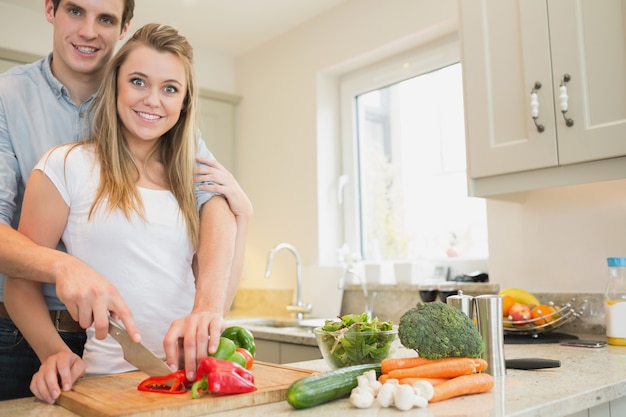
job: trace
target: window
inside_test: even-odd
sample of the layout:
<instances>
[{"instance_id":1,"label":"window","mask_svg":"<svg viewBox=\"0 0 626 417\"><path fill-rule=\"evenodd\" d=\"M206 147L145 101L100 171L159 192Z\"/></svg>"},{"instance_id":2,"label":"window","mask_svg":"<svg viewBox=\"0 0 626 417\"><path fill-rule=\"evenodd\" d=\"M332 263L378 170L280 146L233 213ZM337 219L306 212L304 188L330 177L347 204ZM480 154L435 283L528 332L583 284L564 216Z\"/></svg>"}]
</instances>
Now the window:
<instances>
[{"instance_id":1,"label":"window","mask_svg":"<svg viewBox=\"0 0 626 417\"><path fill-rule=\"evenodd\" d=\"M341 81L343 136L343 164L347 182L353 186L345 190L345 240L351 248L360 250L363 260L407 260L453 258L487 259L487 233L485 200L467 196L462 77L456 43L452 41L435 44L344 77Z\"/></svg>"}]
</instances>

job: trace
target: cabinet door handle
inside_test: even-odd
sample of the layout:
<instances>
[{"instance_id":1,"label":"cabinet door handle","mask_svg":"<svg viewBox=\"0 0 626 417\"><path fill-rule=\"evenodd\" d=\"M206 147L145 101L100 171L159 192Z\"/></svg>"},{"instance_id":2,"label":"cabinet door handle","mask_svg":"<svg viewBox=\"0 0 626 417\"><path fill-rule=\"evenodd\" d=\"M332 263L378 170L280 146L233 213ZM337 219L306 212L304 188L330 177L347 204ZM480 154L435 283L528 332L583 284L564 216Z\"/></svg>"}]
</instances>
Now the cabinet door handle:
<instances>
[{"instance_id":1,"label":"cabinet door handle","mask_svg":"<svg viewBox=\"0 0 626 417\"><path fill-rule=\"evenodd\" d=\"M534 87L531 92L530 99L530 105L531 115L536 128L539 133L544 132L545 128L543 124L538 123L539 111L539 102L537 92L541 87L541 83L538 81L534 83Z\"/></svg>"},{"instance_id":2,"label":"cabinet door handle","mask_svg":"<svg viewBox=\"0 0 626 417\"><path fill-rule=\"evenodd\" d=\"M564 120L567 127L570 127L574 125L573 119L567 117L568 105L568 97L567 88L566 84L571 80L571 76L568 74L564 74L562 78L559 90L560 109L563 115Z\"/></svg>"}]
</instances>

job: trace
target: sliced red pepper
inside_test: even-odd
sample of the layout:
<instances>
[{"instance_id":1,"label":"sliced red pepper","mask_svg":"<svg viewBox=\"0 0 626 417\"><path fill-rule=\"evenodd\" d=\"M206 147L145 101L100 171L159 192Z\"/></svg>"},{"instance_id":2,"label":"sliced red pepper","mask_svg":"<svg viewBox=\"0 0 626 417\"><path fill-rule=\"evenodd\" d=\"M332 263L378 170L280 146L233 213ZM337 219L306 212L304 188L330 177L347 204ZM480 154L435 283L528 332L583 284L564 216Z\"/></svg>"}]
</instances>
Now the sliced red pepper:
<instances>
[{"instance_id":1,"label":"sliced red pepper","mask_svg":"<svg viewBox=\"0 0 626 417\"><path fill-rule=\"evenodd\" d=\"M199 398L203 391L218 394L234 394L251 392L256 390L253 374L237 363L212 357L206 357L202 361L198 369L196 380L191 389L193 399Z\"/></svg>"},{"instance_id":2,"label":"sliced red pepper","mask_svg":"<svg viewBox=\"0 0 626 417\"><path fill-rule=\"evenodd\" d=\"M185 370L180 370L164 376L156 376L150 377L141 382L138 387L138 390L148 392L153 392L171 394L181 394L187 392L187 387L191 382L187 380Z\"/></svg>"},{"instance_id":3,"label":"sliced red pepper","mask_svg":"<svg viewBox=\"0 0 626 417\"><path fill-rule=\"evenodd\" d=\"M243 348L239 347L235 349L235 350L241 354L245 359L245 368L249 370L253 366L254 360L254 358L250 352Z\"/></svg>"}]
</instances>

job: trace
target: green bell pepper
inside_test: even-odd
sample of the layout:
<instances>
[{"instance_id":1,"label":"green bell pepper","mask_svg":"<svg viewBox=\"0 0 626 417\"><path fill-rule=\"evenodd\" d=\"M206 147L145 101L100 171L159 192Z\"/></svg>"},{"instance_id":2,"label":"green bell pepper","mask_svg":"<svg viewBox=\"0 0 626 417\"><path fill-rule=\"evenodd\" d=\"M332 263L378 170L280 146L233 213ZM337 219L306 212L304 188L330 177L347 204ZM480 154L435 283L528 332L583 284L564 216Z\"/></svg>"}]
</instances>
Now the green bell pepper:
<instances>
[{"instance_id":1,"label":"green bell pepper","mask_svg":"<svg viewBox=\"0 0 626 417\"><path fill-rule=\"evenodd\" d=\"M227 328L222 332L221 337L227 338L231 340L235 343L236 347L240 347L246 349L253 357L255 356L256 348L253 334L248 330L240 326L232 326Z\"/></svg>"},{"instance_id":2,"label":"green bell pepper","mask_svg":"<svg viewBox=\"0 0 626 417\"><path fill-rule=\"evenodd\" d=\"M208 356L233 362L237 363L245 368L246 364L246 359L241 353L236 351L237 346L232 340L225 337L220 337L220 340L218 348L214 354L208 354Z\"/></svg>"}]
</instances>

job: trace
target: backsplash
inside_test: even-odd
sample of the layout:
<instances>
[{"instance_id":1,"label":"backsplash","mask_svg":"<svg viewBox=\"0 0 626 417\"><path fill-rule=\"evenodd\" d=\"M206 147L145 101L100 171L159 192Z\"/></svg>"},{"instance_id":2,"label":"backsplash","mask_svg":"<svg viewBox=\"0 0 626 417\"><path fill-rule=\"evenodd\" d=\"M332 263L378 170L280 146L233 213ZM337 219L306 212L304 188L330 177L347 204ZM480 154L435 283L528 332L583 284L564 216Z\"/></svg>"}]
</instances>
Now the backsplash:
<instances>
[{"instance_id":1,"label":"backsplash","mask_svg":"<svg viewBox=\"0 0 626 417\"><path fill-rule=\"evenodd\" d=\"M571 304L575 311L579 313L578 317L572 321L565 324L557 330L560 332L578 334L605 335L606 331L604 309L604 295L601 293L580 293L576 294L570 293L536 293L535 295L541 300L548 300L553 302L557 305Z\"/></svg>"},{"instance_id":2,"label":"backsplash","mask_svg":"<svg viewBox=\"0 0 626 417\"><path fill-rule=\"evenodd\" d=\"M293 293L292 289L262 289L240 288L237 293L234 300L233 305L228 315L230 317L289 317L289 313L286 309L286 306L292 303Z\"/></svg>"},{"instance_id":3,"label":"backsplash","mask_svg":"<svg viewBox=\"0 0 626 417\"><path fill-rule=\"evenodd\" d=\"M605 335L603 293L583 293L579 294L563 293L534 293L540 300L561 305L570 303L580 316L559 328L559 332L576 334ZM228 317L291 317L284 307L292 302L293 294L292 290L260 289L240 288ZM375 294L373 302L373 317L377 317L381 320L391 320L397 324L402 314L414 306L420 301L419 290L429 287L424 285L399 284L393 285L383 285L369 284L367 288L370 295ZM365 302L361 286L355 284L345 285L341 309L341 314L359 314L364 312ZM459 290L468 295L494 294L499 292L501 286L491 283L469 283L449 282L450 289Z\"/></svg>"},{"instance_id":4,"label":"backsplash","mask_svg":"<svg viewBox=\"0 0 626 417\"><path fill-rule=\"evenodd\" d=\"M424 284L410 285L412 284L378 285L368 284L367 289L370 296L375 294L373 302L373 316L377 317L381 320L391 320L397 324L402 314L414 306L421 301L419 291L423 289L429 289L433 287L432 285ZM488 283L466 283L449 281L440 283L434 286L441 290L462 290L464 294L475 296L482 294L495 293L499 292L499 285ZM360 313L364 312L365 302L362 289L359 285L345 285L342 308L341 310L342 314Z\"/></svg>"},{"instance_id":5,"label":"backsplash","mask_svg":"<svg viewBox=\"0 0 626 417\"><path fill-rule=\"evenodd\" d=\"M604 335L605 331L604 320L603 294L593 293L576 294L562 293L534 293L540 300L553 303L560 306L569 303L581 315L559 328L559 332L578 334ZM373 316L383 320L391 320L397 324L403 313L415 306L420 300L419 290L427 287L420 285L411 285L375 286L369 285L368 290L372 293L376 293L373 304ZM358 313L363 312L365 302L361 288L356 286L345 287L341 314ZM490 283L476 284L451 282L451 287L457 290L462 290L464 294L475 296L483 294L493 294L499 292L499 285Z\"/></svg>"}]
</instances>

